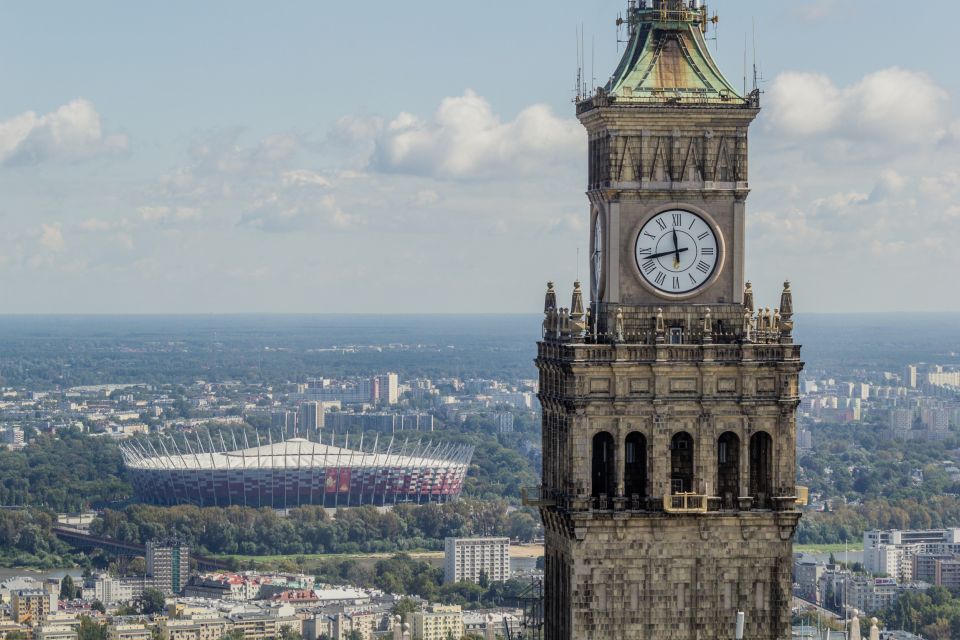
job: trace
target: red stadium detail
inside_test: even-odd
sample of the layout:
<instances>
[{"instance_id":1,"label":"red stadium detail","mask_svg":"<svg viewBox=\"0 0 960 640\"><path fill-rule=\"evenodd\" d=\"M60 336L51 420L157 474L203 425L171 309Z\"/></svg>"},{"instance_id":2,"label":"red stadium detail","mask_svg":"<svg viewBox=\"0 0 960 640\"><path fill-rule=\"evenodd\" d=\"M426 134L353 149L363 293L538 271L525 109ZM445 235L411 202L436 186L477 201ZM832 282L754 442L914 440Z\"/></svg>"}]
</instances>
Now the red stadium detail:
<instances>
[{"instance_id":1,"label":"red stadium detail","mask_svg":"<svg viewBox=\"0 0 960 640\"><path fill-rule=\"evenodd\" d=\"M362 437L356 449L351 447L347 436L342 446L314 442L301 438L229 450L224 446L216 447L208 435L206 444L198 437L193 440L139 441L121 444L125 463L137 496L144 502L163 505L192 504L203 506L242 506L284 508L311 504L331 507L369 505L386 505L404 502L446 502L458 498L473 452L473 447L392 440L385 444L377 440L369 450L364 450Z\"/></svg>"}]
</instances>

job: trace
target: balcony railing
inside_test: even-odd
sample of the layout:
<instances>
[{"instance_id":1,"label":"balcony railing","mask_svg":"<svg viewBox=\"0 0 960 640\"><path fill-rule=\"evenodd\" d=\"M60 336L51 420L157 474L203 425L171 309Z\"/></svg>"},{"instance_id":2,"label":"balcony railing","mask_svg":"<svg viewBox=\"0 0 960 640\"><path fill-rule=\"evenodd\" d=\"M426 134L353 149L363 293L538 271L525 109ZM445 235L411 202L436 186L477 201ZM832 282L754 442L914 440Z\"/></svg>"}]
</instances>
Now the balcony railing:
<instances>
[{"instance_id":1,"label":"balcony railing","mask_svg":"<svg viewBox=\"0 0 960 640\"><path fill-rule=\"evenodd\" d=\"M788 511L798 507L797 496L741 496L735 499L733 503L725 503L721 497L711 496L693 493L683 493L661 496L642 496L635 494L628 496L614 496L603 494L596 496L582 496L562 495L546 490L540 486L521 488L522 503L526 506L541 508L553 508L570 513L602 513L625 512L638 514L645 513L697 514L744 511Z\"/></svg>"},{"instance_id":2,"label":"balcony railing","mask_svg":"<svg viewBox=\"0 0 960 640\"><path fill-rule=\"evenodd\" d=\"M691 493L676 493L678 494L667 495L663 497L664 512L672 513L706 513L708 510L708 496Z\"/></svg>"},{"instance_id":3,"label":"balcony railing","mask_svg":"<svg viewBox=\"0 0 960 640\"><path fill-rule=\"evenodd\" d=\"M541 485L530 487L522 487L521 491L522 505L540 508L538 507L551 507L557 505L557 500L553 497L548 495L548 493Z\"/></svg>"}]
</instances>

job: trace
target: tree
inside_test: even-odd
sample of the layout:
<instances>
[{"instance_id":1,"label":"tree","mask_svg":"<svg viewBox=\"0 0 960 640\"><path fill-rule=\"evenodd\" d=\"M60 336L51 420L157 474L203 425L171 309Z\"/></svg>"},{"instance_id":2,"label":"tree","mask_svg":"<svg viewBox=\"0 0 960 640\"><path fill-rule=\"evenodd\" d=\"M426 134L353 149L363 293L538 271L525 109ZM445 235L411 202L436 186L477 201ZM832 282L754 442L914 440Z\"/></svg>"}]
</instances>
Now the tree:
<instances>
[{"instance_id":1,"label":"tree","mask_svg":"<svg viewBox=\"0 0 960 640\"><path fill-rule=\"evenodd\" d=\"M105 626L87 616L82 616L80 620L80 625L78 631L78 640L106 640L107 636L107 630Z\"/></svg>"},{"instance_id":2,"label":"tree","mask_svg":"<svg viewBox=\"0 0 960 640\"><path fill-rule=\"evenodd\" d=\"M403 597L391 608L391 614L400 616L403 622L406 622L409 614L420 610L420 607L414 599L407 597Z\"/></svg>"},{"instance_id":3,"label":"tree","mask_svg":"<svg viewBox=\"0 0 960 640\"><path fill-rule=\"evenodd\" d=\"M245 636L243 629L232 629L225 634L220 637L220 640L244 640Z\"/></svg>"},{"instance_id":4,"label":"tree","mask_svg":"<svg viewBox=\"0 0 960 640\"><path fill-rule=\"evenodd\" d=\"M165 596L160 590L153 588L145 588L142 594L137 600L137 607L142 614L150 615L163 612L165 610L166 600Z\"/></svg>"},{"instance_id":5,"label":"tree","mask_svg":"<svg viewBox=\"0 0 960 640\"><path fill-rule=\"evenodd\" d=\"M106 609L103 603L98 600L94 600L91 604L91 609L106 614Z\"/></svg>"},{"instance_id":6,"label":"tree","mask_svg":"<svg viewBox=\"0 0 960 640\"><path fill-rule=\"evenodd\" d=\"M77 590L71 575L68 574L64 576L61 582L60 591L60 600L74 600L77 596Z\"/></svg>"},{"instance_id":7,"label":"tree","mask_svg":"<svg viewBox=\"0 0 960 640\"><path fill-rule=\"evenodd\" d=\"M489 577L485 569L481 569L479 574L478 583L481 588L486 589L489 587L490 583Z\"/></svg>"},{"instance_id":8,"label":"tree","mask_svg":"<svg viewBox=\"0 0 960 640\"><path fill-rule=\"evenodd\" d=\"M508 519L507 533L510 538L525 542L531 541L536 535L538 524L536 520L529 512L518 510L511 513Z\"/></svg>"},{"instance_id":9,"label":"tree","mask_svg":"<svg viewBox=\"0 0 960 640\"><path fill-rule=\"evenodd\" d=\"M279 640L303 640L302 634L295 631L293 629L290 625L282 625L280 631Z\"/></svg>"}]
</instances>

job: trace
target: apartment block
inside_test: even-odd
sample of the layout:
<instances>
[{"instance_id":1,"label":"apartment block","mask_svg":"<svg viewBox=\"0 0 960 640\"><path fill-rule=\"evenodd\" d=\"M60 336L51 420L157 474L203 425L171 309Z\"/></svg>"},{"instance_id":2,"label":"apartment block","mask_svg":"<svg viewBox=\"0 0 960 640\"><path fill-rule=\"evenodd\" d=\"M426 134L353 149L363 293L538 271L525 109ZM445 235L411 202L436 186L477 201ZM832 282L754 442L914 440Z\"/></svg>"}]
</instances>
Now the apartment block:
<instances>
[{"instance_id":1,"label":"apartment block","mask_svg":"<svg viewBox=\"0 0 960 640\"><path fill-rule=\"evenodd\" d=\"M510 539L505 538L445 538L445 562L444 583L451 583L463 581L479 583L482 572L490 582L507 581L510 577Z\"/></svg>"}]
</instances>

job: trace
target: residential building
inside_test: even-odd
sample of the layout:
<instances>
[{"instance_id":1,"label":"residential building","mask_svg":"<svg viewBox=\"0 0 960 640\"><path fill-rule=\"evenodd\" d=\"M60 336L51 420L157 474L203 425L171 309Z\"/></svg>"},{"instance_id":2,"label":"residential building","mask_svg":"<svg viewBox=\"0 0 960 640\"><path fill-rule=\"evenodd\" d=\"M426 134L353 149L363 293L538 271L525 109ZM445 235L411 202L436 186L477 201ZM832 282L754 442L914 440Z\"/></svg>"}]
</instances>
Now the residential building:
<instances>
[{"instance_id":1,"label":"residential building","mask_svg":"<svg viewBox=\"0 0 960 640\"><path fill-rule=\"evenodd\" d=\"M24 445L24 433L22 429L18 427L10 427L0 432L0 440L3 444L18 445Z\"/></svg>"},{"instance_id":2,"label":"residential building","mask_svg":"<svg viewBox=\"0 0 960 640\"><path fill-rule=\"evenodd\" d=\"M189 578L190 572L190 550L188 546L177 540L150 540L146 546L146 567L150 585L169 596L181 593Z\"/></svg>"},{"instance_id":3,"label":"residential building","mask_svg":"<svg viewBox=\"0 0 960 640\"><path fill-rule=\"evenodd\" d=\"M826 566L813 559L804 559L794 563L794 581L796 584L796 595L801 598L815 604L820 605L820 593L819 588L820 582L826 570Z\"/></svg>"},{"instance_id":4,"label":"residential building","mask_svg":"<svg viewBox=\"0 0 960 640\"><path fill-rule=\"evenodd\" d=\"M323 404L316 401L306 401L301 403L299 409L298 428L299 432L306 433L324 428L324 417Z\"/></svg>"},{"instance_id":5,"label":"residential building","mask_svg":"<svg viewBox=\"0 0 960 640\"><path fill-rule=\"evenodd\" d=\"M318 614L305 622L305 634L310 638L315 638L325 634L331 640L348 640L352 634L357 633L361 640L374 640L376 632L385 613L369 609L346 609L339 612Z\"/></svg>"},{"instance_id":6,"label":"residential building","mask_svg":"<svg viewBox=\"0 0 960 640\"><path fill-rule=\"evenodd\" d=\"M78 640L78 631L74 627L63 625L42 625L34 634L35 640Z\"/></svg>"},{"instance_id":7,"label":"residential building","mask_svg":"<svg viewBox=\"0 0 960 640\"><path fill-rule=\"evenodd\" d=\"M514 429L515 415L510 412L501 412L496 415L498 427L498 432L504 434L513 433Z\"/></svg>"},{"instance_id":8,"label":"residential building","mask_svg":"<svg viewBox=\"0 0 960 640\"><path fill-rule=\"evenodd\" d=\"M280 636L284 627L289 627L294 634L302 634L302 619L296 615L292 606L286 605L268 611L251 613L245 612L228 616L228 620L233 623L233 628L242 631L244 635L244 640L264 640Z\"/></svg>"},{"instance_id":9,"label":"residential building","mask_svg":"<svg viewBox=\"0 0 960 640\"><path fill-rule=\"evenodd\" d=\"M510 538L450 538L445 539L444 583L452 583L464 581L479 583L483 573L490 582L507 581L510 576Z\"/></svg>"},{"instance_id":10,"label":"residential building","mask_svg":"<svg viewBox=\"0 0 960 640\"><path fill-rule=\"evenodd\" d=\"M14 621L21 624L28 623L36 625L45 621L52 609L50 596L44 589L31 589L11 592L11 616Z\"/></svg>"},{"instance_id":11,"label":"residential building","mask_svg":"<svg viewBox=\"0 0 960 640\"><path fill-rule=\"evenodd\" d=\"M398 403L399 397L399 387L398 376L395 372L375 376L371 382L372 389L374 390L372 400L377 403L390 405Z\"/></svg>"},{"instance_id":12,"label":"residential building","mask_svg":"<svg viewBox=\"0 0 960 640\"><path fill-rule=\"evenodd\" d=\"M419 612L411 613L412 629L412 637L421 640L446 640L451 637L460 639L464 633L463 613L461 607L457 605L429 605Z\"/></svg>"},{"instance_id":13,"label":"residential building","mask_svg":"<svg viewBox=\"0 0 960 640\"><path fill-rule=\"evenodd\" d=\"M151 640L152 636L152 631L143 624L110 624L107 628L107 636L108 640Z\"/></svg>"},{"instance_id":14,"label":"residential building","mask_svg":"<svg viewBox=\"0 0 960 640\"><path fill-rule=\"evenodd\" d=\"M899 589L897 581L891 578L877 578L873 579L861 578L855 578L847 582L846 599L846 604L850 607L866 613L872 613L886 607L896 601L899 595Z\"/></svg>"},{"instance_id":15,"label":"residential building","mask_svg":"<svg viewBox=\"0 0 960 640\"><path fill-rule=\"evenodd\" d=\"M948 559L939 559L935 561L935 570L933 584L945 587L954 591L960 588L960 558L955 557Z\"/></svg>"},{"instance_id":16,"label":"residential building","mask_svg":"<svg viewBox=\"0 0 960 640\"><path fill-rule=\"evenodd\" d=\"M918 375L918 369L916 365L909 365L904 368L903 381L905 387L917 389Z\"/></svg>"},{"instance_id":17,"label":"residential building","mask_svg":"<svg viewBox=\"0 0 960 640\"><path fill-rule=\"evenodd\" d=\"M213 616L195 616L186 618L170 619L161 619L159 627L163 640L218 640L232 628L232 624L225 618Z\"/></svg>"}]
</instances>

